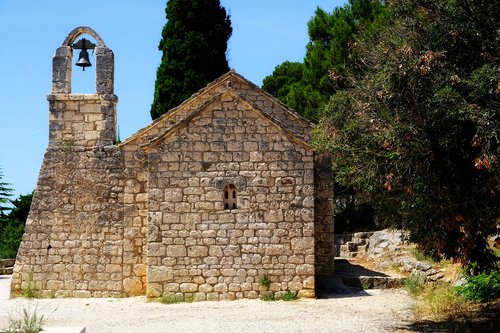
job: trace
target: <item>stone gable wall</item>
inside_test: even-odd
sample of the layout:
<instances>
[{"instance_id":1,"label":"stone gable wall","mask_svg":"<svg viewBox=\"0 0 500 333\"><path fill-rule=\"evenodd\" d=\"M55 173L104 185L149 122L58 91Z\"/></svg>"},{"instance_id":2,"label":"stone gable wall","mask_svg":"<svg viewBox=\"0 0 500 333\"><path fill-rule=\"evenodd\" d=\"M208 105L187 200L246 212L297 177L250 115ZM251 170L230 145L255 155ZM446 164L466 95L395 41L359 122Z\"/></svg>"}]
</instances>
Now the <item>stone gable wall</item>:
<instances>
[{"instance_id":1,"label":"stone gable wall","mask_svg":"<svg viewBox=\"0 0 500 333\"><path fill-rule=\"evenodd\" d=\"M196 112L205 104L210 102L214 97L231 91L247 100L263 111L285 128L307 142L311 141L310 132L313 125L300 117L277 101L272 101L272 97L257 87L236 75L230 72L224 78L196 94L190 99L157 120L151 125L141 130L132 136L132 142L127 142L121 147L132 146L136 149L161 135L171 127L185 119L191 114Z\"/></svg>"},{"instance_id":2,"label":"stone gable wall","mask_svg":"<svg viewBox=\"0 0 500 333\"><path fill-rule=\"evenodd\" d=\"M300 117L296 113L291 111L281 104L277 100L273 101L273 97L269 95L255 86L250 85L248 82L233 77L231 80L230 87L243 97L252 102L261 109L263 110L284 127L296 135L300 137L306 142L311 142L310 132L313 124Z\"/></svg>"},{"instance_id":3,"label":"stone gable wall","mask_svg":"<svg viewBox=\"0 0 500 333\"><path fill-rule=\"evenodd\" d=\"M247 104L229 94L225 94L155 147L148 151L149 165L148 196L148 256L147 295L154 298L168 292L187 299L208 300L255 298L268 291L258 281L267 274L272 282L268 290L276 292L295 291L302 297L314 297L314 156L311 150L287 139L279 129ZM234 184L237 189L238 210L225 210L223 204L223 189L226 184Z\"/></svg>"}]
</instances>

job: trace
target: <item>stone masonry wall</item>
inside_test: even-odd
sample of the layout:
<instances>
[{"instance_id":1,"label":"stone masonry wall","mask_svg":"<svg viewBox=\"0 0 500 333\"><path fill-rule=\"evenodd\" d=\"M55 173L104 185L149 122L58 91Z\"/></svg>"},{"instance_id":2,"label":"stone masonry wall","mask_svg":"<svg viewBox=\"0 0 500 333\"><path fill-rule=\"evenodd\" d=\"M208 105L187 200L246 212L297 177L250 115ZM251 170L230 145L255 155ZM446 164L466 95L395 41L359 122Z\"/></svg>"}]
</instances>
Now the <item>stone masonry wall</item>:
<instances>
[{"instance_id":1,"label":"stone masonry wall","mask_svg":"<svg viewBox=\"0 0 500 333\"><path fill-rule=\"evenodd\" d=\"M36 288L42 297L91 297L123 296L122 286L123 220L123 172L121 152L114 146L88 148L68 146L49 148L46 152L22 242L17 257L13 275L11 293L19 296L24 288Z\"/></svg>"},{"instance_id":2,"label":"stone masonry wall","mask_svg":"<svg viewBox=\"0 0 500 333\"><path fill-rule=\"evenodd\" d=\"M272 282L268 290L275 292L295 291L302 297L314 297L314 156L311 149L297 142L236 94L227 93L215 99L185 124L174 130L158 144L147 150L149 161L148 200L148 256L147 295L153 298L169 292L185 299L208 300L255 298L268 291L258 281L266 274ZM237 189L237 210L223 209L223 188L232 183Z\"/></svg>"},{"instance_id":3,"label":"stone masonry wall","mask_svg":"<svg viewBox=\"0 0 500 333\"><path fill-rule=\"evenodd\" d=\"M117 97L114 95L84 94L52 94L48 96L49 104L49 144L70 147L74 146L85 147L112 145L116 137L116 109Z\"/></svg>"},{"instance_id":4,"label":"stone masonry wall","mask_svg":"<svg viewBox=\"0 0 500 333\"><path fill-rule=\"evenodd\" d=\"M146 154L142 151L138 145L128 145L120 148L124 156L124 221L124 235L123 260L124 268L123 272L124 280L124 291L129 295L146 295L146 287L147 243L146 239L147 231L147 204L148 200L147 191L148 170Z\"/></svg>"},{"instance_id":5,"label":"stone masonry wall","mask_svg":"<svg viewBox=\"0 0 500 333\"><path fill-rule=\"evenodd\" d=\"M17 257L13 275L11 291L13 295L21 295L23 288L34 287L44 297L74 296L78 297L101 296L124 296L123 285L123 215L124 171L123 154L113 143L114 138L116 95L87 95L53 94L48 97L50 110L49 119L50 137L49 146L45 154L25 232Z\"/></svg>"}]
</instances>

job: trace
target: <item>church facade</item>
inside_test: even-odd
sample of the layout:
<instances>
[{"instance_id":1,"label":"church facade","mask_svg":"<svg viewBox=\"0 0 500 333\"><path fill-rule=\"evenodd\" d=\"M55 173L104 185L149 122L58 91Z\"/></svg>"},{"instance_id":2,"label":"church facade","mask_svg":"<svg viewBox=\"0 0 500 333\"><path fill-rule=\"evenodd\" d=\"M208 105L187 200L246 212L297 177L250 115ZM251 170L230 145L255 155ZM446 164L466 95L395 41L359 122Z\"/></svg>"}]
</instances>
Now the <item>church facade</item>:
<instances>
[{"instance_id":1,"label":"church facade","mask_svg":"<svg viewBox=\"0 0 500 333\"><path fill-rule=\"evenodd\" d=\"M332 276L334 267L333 222L333 187L329 160L316 154L310 143L312 124L234 71L228 72L152 123L121 143L116 144L116 98L113 87L113 54L96 32L85 26L73 30L57 50L53 60L53 85L49 100L49 140L22 243L16 260L11 289L12 295L20 295L25 288L34 288L43 297L119 297L142 295L157 297L167 294L186 300L211 300L255 298L271 291L278 296L288 291L296 292L299 297L314 297L317 281ZM96 94L71 94L72 43L82 34L91 35L96 41Z\"/></svg>"}]
</instances>

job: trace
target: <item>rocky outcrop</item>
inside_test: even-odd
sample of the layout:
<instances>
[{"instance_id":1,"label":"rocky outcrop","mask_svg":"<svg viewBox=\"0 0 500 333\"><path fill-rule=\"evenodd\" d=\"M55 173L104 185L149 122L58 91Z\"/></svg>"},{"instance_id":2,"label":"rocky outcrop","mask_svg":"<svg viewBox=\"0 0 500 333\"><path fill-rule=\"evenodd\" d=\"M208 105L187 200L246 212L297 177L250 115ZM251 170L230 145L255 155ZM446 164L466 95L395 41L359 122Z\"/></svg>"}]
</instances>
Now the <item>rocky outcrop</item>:
<instances>
[{"instance_id":1,"label":"rocky outcrop","mask_svg":"<svg viewBox=\"0 0 500 333\"><path fill-rule=\"evenodd\" d=\"M404 241L404 233L399 230L390 230L386 229L386 230L377 231L373 233L368 240L369 245L367 249L367 254L368 258L378 258L386 253L390 252L394 252L400 250L402 245Z\"/></svg>"}]
</instances>

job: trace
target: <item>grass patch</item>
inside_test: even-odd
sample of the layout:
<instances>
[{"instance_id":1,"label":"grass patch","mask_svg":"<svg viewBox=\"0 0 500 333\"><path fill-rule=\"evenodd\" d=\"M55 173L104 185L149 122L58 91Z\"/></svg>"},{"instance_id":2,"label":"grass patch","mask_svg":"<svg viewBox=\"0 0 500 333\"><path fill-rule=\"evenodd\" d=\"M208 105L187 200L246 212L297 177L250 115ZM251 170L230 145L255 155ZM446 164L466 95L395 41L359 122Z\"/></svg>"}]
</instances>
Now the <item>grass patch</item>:
<instances>
[{"instance_id":1,"label":"grass patch","mask_svg":"<svg viewBox=\"0 0 500 333\"><path fill-rule=\"evenodd\" d=\"M9 318L9 328L3 333L38 333L43 330L42 326L45 322L43 314L40 317L37 313L37 309L36 308L32 311L25 309L22 310L21 318L16 319L12 318Z\"/></svg>"},{"instance_id":2,"label":"grass patch","mask_svg":"<svg viewBox=\"0 0 500 333\"><path fill-rule=\"evenodd\" d=\"M32 276L31 272L28 279L28 283L26 287L22 289L22 296L29 299L38 298L39 296L39 290L35 288L34 287L32 283L33 279L32 280Z\"/></svg>"},{"instance_id":3,"label":"grass patch","mask_svg":"<svg viewBox=\"0 0 500 333\"><path fill-rule=\"evenodd\" d=\"M415 312L418 319L429 319L435 321L462 319L471 311L475 309L474 305L466 300L456 292L450 285L442 283L429 286L422 291L419 298L420 302L416 305Z\"/></svg>"},{"instance_id":4,"label":"grass patch","mask_svg":"<svg viewBox=\"0 0 500 333\"><path fill-rule=\"evenodd\" d=\"M416 259L419 261L431 263L436 263L436 261L432 256L428 255L421 251L415 248L414 248L410 250L410 252L414 257Z\"/></svg>"},{"instance_id":5,"label":"grass patch","mask_svg":"<svg viewBox=\"0 0 500 333\"><path fill-rule=\"evenodd\" d=\"M260 299L263 301L274 301L276 300L274 292L266 292L260 296Z\"/></svg>"},{"instance_id":6,"label":"grass patch","mask_svg":"<svg viewBox=\"0 0 500 333\"><path fill-rule=\"evenodd\" d=\"M284 301L292 301L297 300L297 294L294 292L290 291L287 291L283 294L282 299Z\"/></svg>"},{"instance_id":7,"label":"grass patch","mask_svg":"<svg viewBox=\"0 0 500 333\"><path fill-rule=\"evenodd\" d=\"M423 290L425 286L426 278L424 274L420 272L413 272L409 277L404 280L404 285L410 293L411 295L416 296L420 294Z\"/></svg>"}]
</instances>

